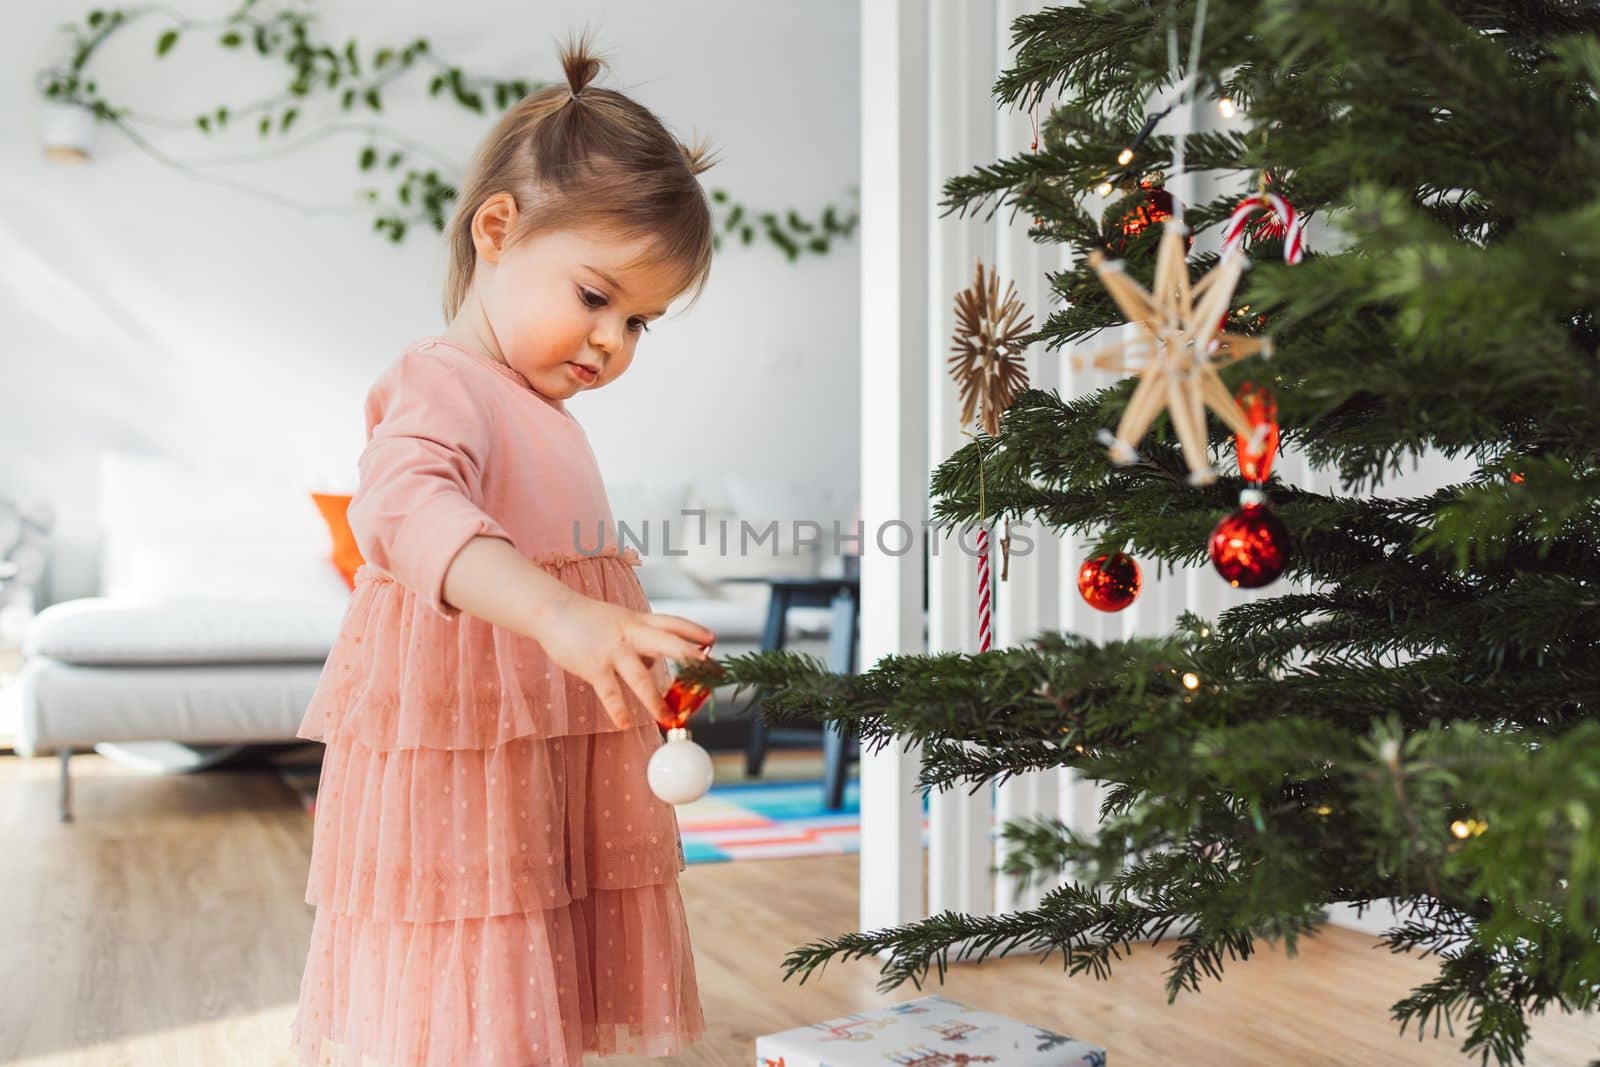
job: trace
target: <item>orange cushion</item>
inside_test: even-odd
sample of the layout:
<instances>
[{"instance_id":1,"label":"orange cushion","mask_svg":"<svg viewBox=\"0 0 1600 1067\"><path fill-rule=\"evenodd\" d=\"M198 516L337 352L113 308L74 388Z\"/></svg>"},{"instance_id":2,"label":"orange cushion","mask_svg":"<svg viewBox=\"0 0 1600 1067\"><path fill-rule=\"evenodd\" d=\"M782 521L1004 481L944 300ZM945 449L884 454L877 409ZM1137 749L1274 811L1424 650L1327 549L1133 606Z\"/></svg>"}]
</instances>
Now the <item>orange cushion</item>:
<instances>
[{"instance_id":1,"label":"orange cushion","mask_svg":"<svg viewBox=\"0 0 1600 1067\"><path fill-rule=\"evenodd\" d=\"M355 570L365 563L347 519L347 510L352 495L326 494L312 492L311 496L328 526L332 539L332 562L353 591Z\"/></svg>"}]
</instances>

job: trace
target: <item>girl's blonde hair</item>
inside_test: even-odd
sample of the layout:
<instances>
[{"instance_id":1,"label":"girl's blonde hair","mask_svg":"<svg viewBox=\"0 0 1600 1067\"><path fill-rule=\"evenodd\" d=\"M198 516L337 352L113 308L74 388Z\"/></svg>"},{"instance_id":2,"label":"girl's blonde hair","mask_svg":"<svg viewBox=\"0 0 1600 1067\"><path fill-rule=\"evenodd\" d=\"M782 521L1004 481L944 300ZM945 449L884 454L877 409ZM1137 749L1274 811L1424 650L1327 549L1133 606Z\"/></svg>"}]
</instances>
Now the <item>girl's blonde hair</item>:
<instances>
[{"instance_id":1,"label":"girl's blonde hair","mask_svg":"<svg viewBox=\"0 0 1600 1067\"><path fill-rule=\"evenodd\" d=\"M477 151L458 192L457 205L446 231L448 258L443 295L446 322L454 318L465 299L475 270L476 252L471 230L474 214L491 195L506 191L514 198L519 216L507 245L550 229L590 229L620 240L650 238L647 254L626 265L629 270L646 262L660 264L680 279L676 293L692 290L691 307L706 283L712 258L713 238L709 204L696 176L714 164L702 143L690 148L677 140L649 110L614 90L590 86L605 64L590 52L587 34L559 50L567 84L553 85L527 95L502 116Z\"/></svg>"}]
</instances>

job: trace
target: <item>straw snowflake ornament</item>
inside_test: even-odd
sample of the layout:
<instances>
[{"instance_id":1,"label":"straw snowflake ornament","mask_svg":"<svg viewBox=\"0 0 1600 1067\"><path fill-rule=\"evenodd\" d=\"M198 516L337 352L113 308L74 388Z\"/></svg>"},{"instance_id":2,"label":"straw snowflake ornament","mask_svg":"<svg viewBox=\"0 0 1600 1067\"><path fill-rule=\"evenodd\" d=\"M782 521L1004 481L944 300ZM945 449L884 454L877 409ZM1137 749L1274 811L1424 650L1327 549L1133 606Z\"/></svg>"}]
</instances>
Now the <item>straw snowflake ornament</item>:
<instances>
[{"instance_id":1,"label":"straw snowflake ornament","mask_svg":"<svg viewBox=\"0 0 1600 1067\"><path fill-rule=\"evenodd\" d=\"M1004 296L1000 296L997 273L986 273L983 263L977 260L973 285L955 295L956 323L948 366L960 389L962 426L973 420L975 413L984 432L991 438L997 436L1001 415L1029 382L1022 353L1026 346L1024 339L1033 324L1031 315L1024 317L1024 308L1009 281ZM978 531L978 599L979 651L988 651L992 646L989 532L985 524ZM979 523L987 523L987 506L983 474L983 447L979 442ZM1008 575L1010 539L1008 531L1000 540L1002 555L1001 581Z\"/></svg>"},{"instance_id":2,"label":"straw snowflake ornament","mask_svg":"<svg viewBox=\"0 0 1600 1067\"><path fill-rule=\"evenodd\" d=\"M1032 326L1032 315L1023 318L1024 308L1009 281L1003 299L999 293L997 273L986 273L982 260L978 260L973 285L955 295L956 325L948 364L959 386L962 408L959 421L965 426L977 411L982 428L990 436L997 436L1001 414L1028 384L1027 368L1021 354L1026 346L1023 339Z\"/></svg>"}]
</instances>

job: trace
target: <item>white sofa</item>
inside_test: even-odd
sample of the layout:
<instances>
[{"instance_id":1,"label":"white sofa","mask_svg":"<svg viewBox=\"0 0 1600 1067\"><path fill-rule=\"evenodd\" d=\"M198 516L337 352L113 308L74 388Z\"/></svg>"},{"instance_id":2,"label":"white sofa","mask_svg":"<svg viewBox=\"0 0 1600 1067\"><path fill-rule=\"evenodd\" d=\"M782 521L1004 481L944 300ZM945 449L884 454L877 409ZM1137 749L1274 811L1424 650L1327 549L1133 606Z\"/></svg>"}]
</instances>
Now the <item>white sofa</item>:
<instances>
[{"instance_id":1,"label":"white sofa","mask_svg":"<svg viewBox=\"0 0 1600 1067\"><path fill-rule=\"evenodd\" d=\"M70 755L87 748L156 770L193 769L254 743L292 741L351 593L331 563L328 531L308 494L315 486L274 476L254 478L195 469L153 458L109 451L101 458L99 595L49 605L37 614L24 637L19 754L58 753L61 763L60 818L71 819ZM842 560L829 551L763 543L756 554L737 553L738 521L780 520L780 530L838 508L826 493L773 495L765 485L734 479L666 489L627 483L610 487L614 514L640 541L640 579L655 611L687 616L718 632L717 656L757 649L766 610L766 586L727 581L740 575L837 573ZM819 608L793 610L785 640L789 647L827 656L828 611ZM679 522L684 507L706 510L711 535L702 547ZM717 546L717 522L733 517L729 554ZM661 545L662 522L671 519L670 545Z\"/></svg>"}]
</instances>

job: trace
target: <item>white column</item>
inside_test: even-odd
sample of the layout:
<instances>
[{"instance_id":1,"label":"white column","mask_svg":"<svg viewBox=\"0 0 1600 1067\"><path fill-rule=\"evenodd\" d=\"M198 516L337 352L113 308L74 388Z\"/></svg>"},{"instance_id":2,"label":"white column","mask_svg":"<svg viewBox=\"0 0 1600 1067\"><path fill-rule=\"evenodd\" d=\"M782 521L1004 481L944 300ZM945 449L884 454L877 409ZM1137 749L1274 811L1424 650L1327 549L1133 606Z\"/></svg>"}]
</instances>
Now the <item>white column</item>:
<instances>
[{"instance_id":1,"label":"white column","mask_svg":"<svg viewBox=\"0 0 1600 1067\"><path fill-rule=\"evenodd\" d=\"M931 469L972 440L962 434L959 394L947 362L955 324L954 295L972 283L976 259L993 266L995 226L977 214L938 216L943 181L992 159L995 108L982 87L993 81L994 0L936 0L930 4L930 167L926 180L933 206L928 215L930 239L927 276L930 332L928 410ZM985 786L969 797L967 785L960 784L929 796L928 913L948 910L987 916L993 907L993 882L988 870L991 857L991 789ZM943 533L929 562L930 599L929 652L977 650L976 523ZM991 561L998 571L998 545L991 539Z\"/></svg>"},{"instance_id":2,"label":"white column","mask_svg":"<svg viewBox=\"0 0 1600 1067\"><path fill-rule=\"evenodd\" d=\"M926 645L923 605L923 528L927 510L927 286L928 206L927 11L922 0L872 0L861 4L861 512L863 526L860 661L865 670L890 653L922 653ZM900 925L923 917L921 869L921 798L915 787L921 748L894 742L875 752L863 744L860 764L861 802L859 923L862 931Z\"/></svg>"},{"instance_id":3,"label":"white column","mask_svg":"<svg viewBox=\"0 0 1600 1067\"><path fill-rule=\"evenodd\" d=\"M1015 552L1010 560L1007 580L997 582L995 632L997 646L1020 646L1041 631L1059 629L1060 538L1031 518L1012 534ZM1003 294L1007 280L1014 282L1019 297L1033 317L1033 329L1039 328L1055 308L1046 272L1056 265L1057 251L1028 237L1032 216L1012 206L998 211L992 221L996 231L995 265ZM994 865L1002 864L1007 850L997 831L1004 822L1041 817L1057 811L1060 772L1053 768L1020 774L994 787L995 827L990 853ZM1012 158L1032 150L1033 120L1023 100L999 113L994 125L990 161ZM989 85L1014 62L1009 26L1016 17L1044 7L1038 0L996 0L992 18ZM1049 880L1023 891L1014 876L998 874L994 879L996 913L1030 909L1057 881ZM1059 388L1061 354L1036 343L1025 353L1030 386L1042 389ZM1056 94L1050 94L1037 110L1041 126ZM985 93L991 111L997 102ZM995 559L997 579L1001 560Z\"/></svg>"}]
</instances>

